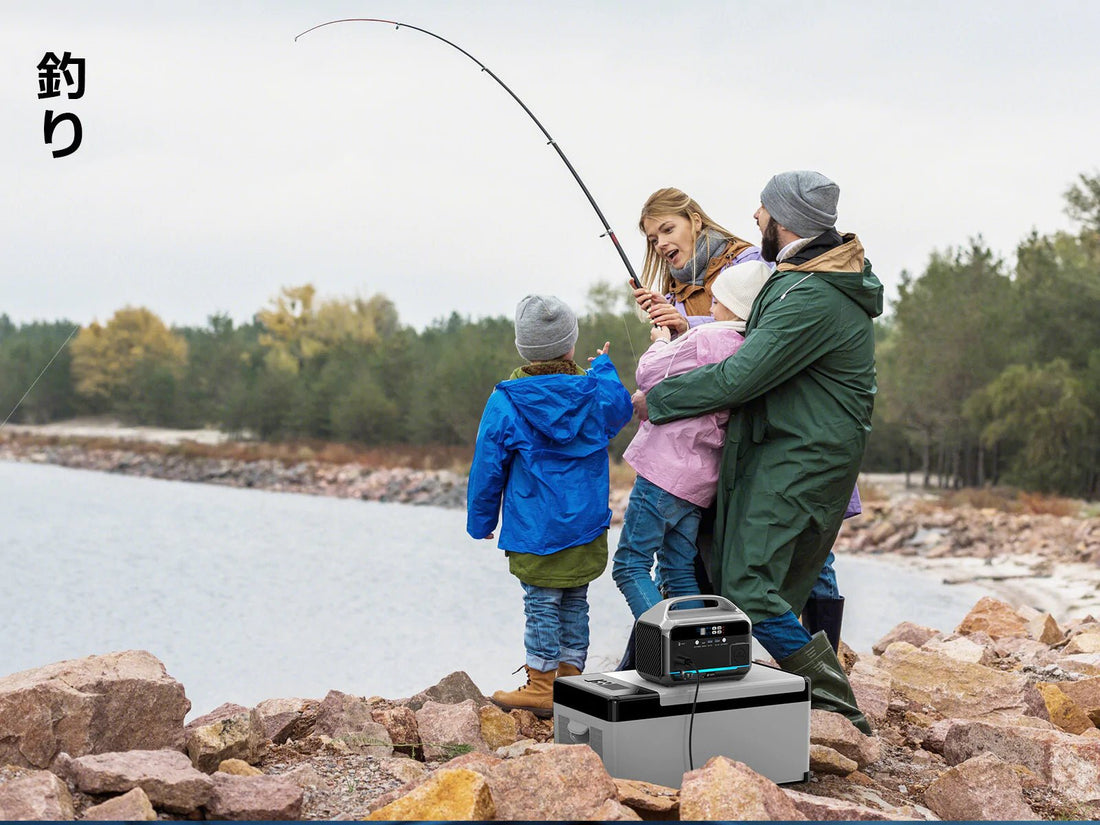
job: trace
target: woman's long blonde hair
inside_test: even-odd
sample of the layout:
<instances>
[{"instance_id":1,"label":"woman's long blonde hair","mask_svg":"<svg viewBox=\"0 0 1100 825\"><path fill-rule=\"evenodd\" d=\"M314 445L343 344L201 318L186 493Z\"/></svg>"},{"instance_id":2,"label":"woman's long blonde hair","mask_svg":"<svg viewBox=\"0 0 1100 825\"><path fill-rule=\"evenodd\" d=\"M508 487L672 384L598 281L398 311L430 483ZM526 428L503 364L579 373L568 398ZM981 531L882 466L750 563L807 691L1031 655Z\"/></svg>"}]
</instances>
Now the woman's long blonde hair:
<instances>
[{"instance_id":1,"label":"woman's long blonde hair","mask_svg":"<svg viewBox=\"0 0 1100 825\"><path fill-rule=\"evenodd\" d=\"M648 198L643 206L638 225L641 232L645 235L644 220L651 218L672 215L683 217L692 222L692 215L697 215L701 222L701 231L709 229L731 240L740 241L741 239L712 220L696 201L681 190L674 188L663 188L656 191ZM669 261L657 253L654 244L647 243L641 278L644 287L664 294L671 290L672 280ZM693 249L699 233L693 231L692 239Z\"/></svg>"}]
</instances>

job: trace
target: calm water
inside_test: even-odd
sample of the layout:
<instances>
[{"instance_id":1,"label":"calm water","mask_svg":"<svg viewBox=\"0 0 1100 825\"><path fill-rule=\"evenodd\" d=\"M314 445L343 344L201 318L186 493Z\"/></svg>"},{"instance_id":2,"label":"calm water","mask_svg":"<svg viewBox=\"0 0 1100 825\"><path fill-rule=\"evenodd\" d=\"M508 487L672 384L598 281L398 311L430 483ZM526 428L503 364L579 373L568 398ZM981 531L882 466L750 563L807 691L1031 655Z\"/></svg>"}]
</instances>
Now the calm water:
<instances>
[{"instance_id":1,"label":"calm water","mask_svg":"<svg viewBox=\"0 0 1100 825\"><path fill-rule=\"evenodd\" d=\"M328 690L399 698L417 692L455 670L465 670L485 692L519 683L510 673L523 662L521 590L495 544L467 538L464 512L143 479L48 466L0 462L0 555L7 578L0 643L0 676L64 659L127 649L146 649L162 660L193 702L192 718L228 700L246 705L277 696L323 697ZM975 586L943 586L938 578L875 559L839 559L837 572L846 596L845 641L863 651L902 619L944 629L952 629L985 590ZM618 661L631 617L607 573L590 587L592 640L589 670L610 669Z\"/></svg>"}]
</instances>

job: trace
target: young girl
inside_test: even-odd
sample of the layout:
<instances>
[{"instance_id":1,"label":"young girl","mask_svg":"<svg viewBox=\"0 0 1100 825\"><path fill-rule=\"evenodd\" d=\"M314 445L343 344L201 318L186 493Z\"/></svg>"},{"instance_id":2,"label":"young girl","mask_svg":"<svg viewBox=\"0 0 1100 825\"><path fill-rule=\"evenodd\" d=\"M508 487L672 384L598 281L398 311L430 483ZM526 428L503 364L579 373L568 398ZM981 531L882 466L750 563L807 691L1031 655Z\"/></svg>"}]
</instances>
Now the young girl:
<instances>
[{"instance_id":1,"label":"young girl","mask_svg":"<svg viewBox=\"0 0 1100 825\"><path fill-rule=\"evenodd\" d=\"M700 592L693 567L701 513L714 502L728 410L660 425L644 421L623 456L638 474L629 500L612 569L613 578L626 599L635 619L663 598L650 573L656 558L659 579L670 597ZM637 387L645 393L664 378L723 360L737 351L744 339L745 323L757 294L771 275L771 267L760 261L750 261L725 268L706 283L713 298L711 323L699 324L674 340L667 325L652 328L653 344L640 358L636 374Z\"/></svg>"}]
</instances>

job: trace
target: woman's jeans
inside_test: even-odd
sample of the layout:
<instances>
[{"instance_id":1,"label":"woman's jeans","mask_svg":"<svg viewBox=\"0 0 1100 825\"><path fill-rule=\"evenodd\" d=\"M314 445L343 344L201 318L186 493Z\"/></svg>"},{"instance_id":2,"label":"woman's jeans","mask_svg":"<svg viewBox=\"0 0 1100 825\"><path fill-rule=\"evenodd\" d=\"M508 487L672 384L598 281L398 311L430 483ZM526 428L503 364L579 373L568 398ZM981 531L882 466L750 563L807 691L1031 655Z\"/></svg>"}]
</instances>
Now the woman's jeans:
<instances>
[{"instance_id":1,"label":"woman's jeans","mask_svg":"<svg viewBox=\"0 0 1100 825\"><path fill-rule=\"evenodd\" d=\"M699 585L695 576L694 559L697 552L696 542L701 514L701 508L666 491L638 475L631 492L612 566L613 579L626 599L635 620L649 608L666 597L699 594ZM656 557L659 578L667 596L662 595L650 574ZM680 607L699 607L703 603L685 602Z\"/></svg>"},{"instance_id":2,"label":"woman's jeans","mask_svg":"<svg viewBox=\"0 0 1100 825\"><path fill-rule=\"evenodd\" d=\"M526 664L532 669L544 672L557 669L560 663L572 664L583 672L589 645L589 607L587 599L588 585L561 589L520 583L524 590Z\"/></svg>"},{"instance_id":3,"label":"woman's jeans","mask_svg":"<svg viewBox=\"0 0 1100 825\"><path fill-rule=\"evenodd\" d=\"M753 624L751 633L777 663L799 650L811 641L811 636L790 610L779 616L775 616Z\"/></svg>"}]
</instances>

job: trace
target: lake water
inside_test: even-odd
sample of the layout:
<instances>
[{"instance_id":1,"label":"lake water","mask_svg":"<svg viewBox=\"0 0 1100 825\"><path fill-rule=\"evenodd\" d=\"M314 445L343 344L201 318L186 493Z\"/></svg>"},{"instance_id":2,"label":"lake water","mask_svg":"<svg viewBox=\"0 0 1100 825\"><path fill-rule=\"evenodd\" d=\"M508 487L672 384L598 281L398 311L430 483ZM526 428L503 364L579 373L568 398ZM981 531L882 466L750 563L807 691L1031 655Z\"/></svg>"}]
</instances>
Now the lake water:
<instances>
[{"instance_id":1,"label":"lake water","mask_svg":"<svg viewBox=\"0 0 1100 825\"><path fill-rule=\"evenodd\" d=\"M485 693L519 684L510 672L523 663L521 589L494 543L467 538L463 511L366 502L146 479L33 464L0 462L0 557L6 577L0 637L0 676L61 660L128 649L148 649L184 687L193 704L190 719L228 701L250 706L266 698L289 696L321 698L330 690L400 699L426 688L453 671L465 670ZM986 590L976 585L944 586L937 577L878 559L842 558L836 563L842 591L847 595L844 638L856 651L865 651L898 622L908 620L950 631ZM631 617L608 572L590 586L591 628L590 671L611 669L620 657Z\"/></svg>"}]
</instances>

